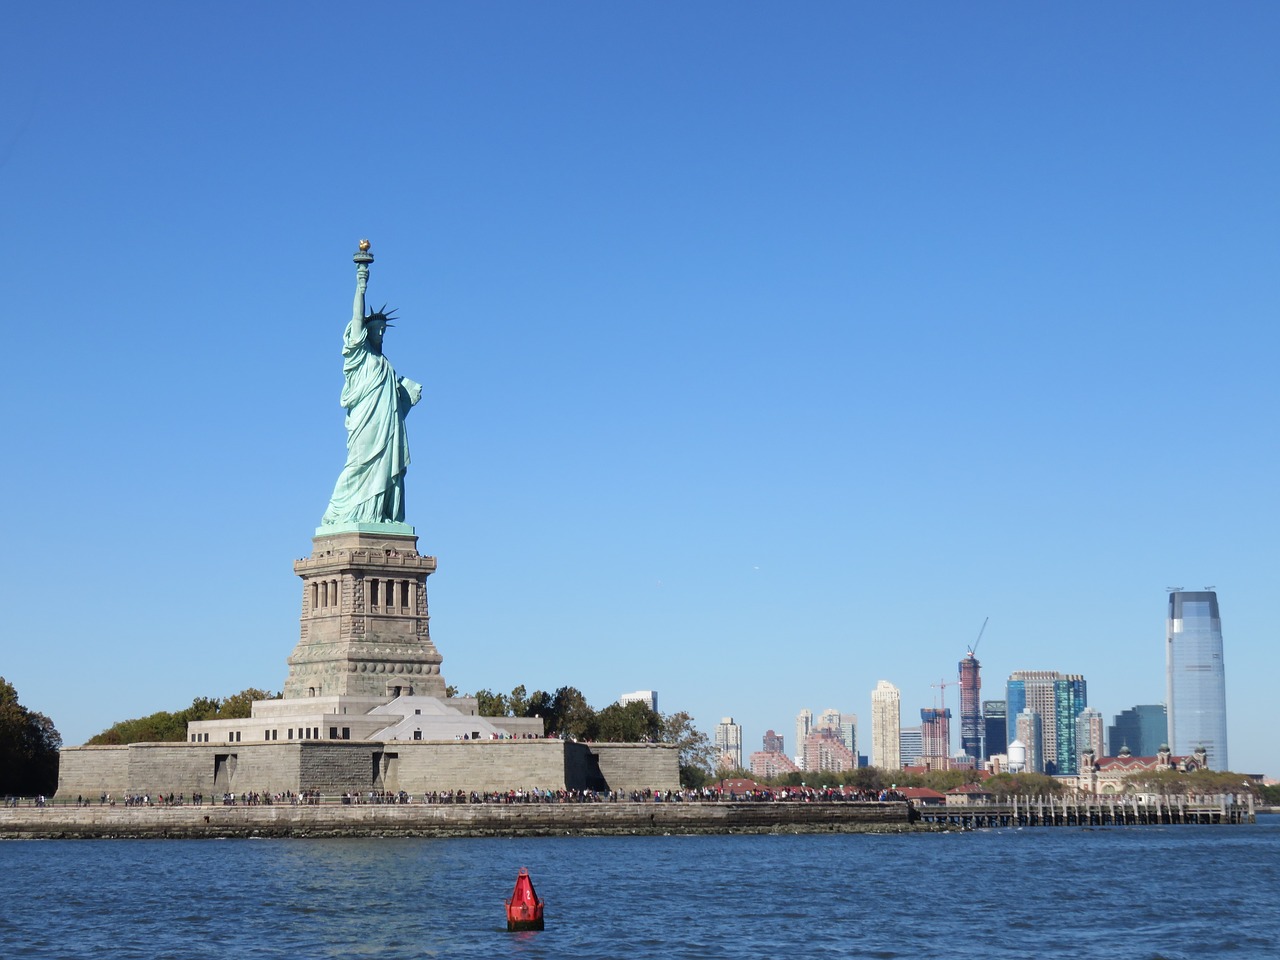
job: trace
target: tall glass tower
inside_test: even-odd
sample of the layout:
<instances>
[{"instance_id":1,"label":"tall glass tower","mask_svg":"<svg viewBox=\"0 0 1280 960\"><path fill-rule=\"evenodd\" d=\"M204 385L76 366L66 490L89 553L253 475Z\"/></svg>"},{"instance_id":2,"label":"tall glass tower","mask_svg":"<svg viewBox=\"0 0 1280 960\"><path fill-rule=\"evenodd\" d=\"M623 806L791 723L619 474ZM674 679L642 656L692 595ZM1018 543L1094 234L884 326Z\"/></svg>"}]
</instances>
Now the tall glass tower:
<instances>
[{"instance_id":1,"label":"tall glass tower","mask_svg":"<svg viewBox=\"0 0 1280 960\"><path fill-rule=\"evenodd\" d=\"M1167 718L1170 747L1175 755L1190 755L1201 745L1207 750L1209 768L1228 771L1223 644L1217 594L1213 591L1191 592L1176 590L1169 593L1166 644Z\"/></svg>"}]
</instances>

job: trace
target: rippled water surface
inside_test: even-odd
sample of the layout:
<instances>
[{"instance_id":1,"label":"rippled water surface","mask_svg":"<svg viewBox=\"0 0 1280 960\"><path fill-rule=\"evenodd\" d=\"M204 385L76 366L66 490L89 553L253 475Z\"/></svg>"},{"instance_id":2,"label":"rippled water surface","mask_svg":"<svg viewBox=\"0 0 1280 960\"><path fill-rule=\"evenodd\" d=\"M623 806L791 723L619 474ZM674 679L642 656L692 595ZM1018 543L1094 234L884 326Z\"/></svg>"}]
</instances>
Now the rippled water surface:
<instances>
[{"instance_id":1,"label":"rippled water surface","mask_svg":"<svg viewBox=\"0 0 1280 960\"><path fill-rule=\"evenodd\" d=\"M0 905L0 958L384 958L607 957L630 958L766 957L967 958L1093 957L1177 960L1280 957L1280 817L1265 817L1251 827L1033 828L944 835L395 840L16 841L0 843L5 893ZM547 930L537 933L507 934L502 904L520 866L527 866L547 907Z\"/></svg>"}]
</instances>

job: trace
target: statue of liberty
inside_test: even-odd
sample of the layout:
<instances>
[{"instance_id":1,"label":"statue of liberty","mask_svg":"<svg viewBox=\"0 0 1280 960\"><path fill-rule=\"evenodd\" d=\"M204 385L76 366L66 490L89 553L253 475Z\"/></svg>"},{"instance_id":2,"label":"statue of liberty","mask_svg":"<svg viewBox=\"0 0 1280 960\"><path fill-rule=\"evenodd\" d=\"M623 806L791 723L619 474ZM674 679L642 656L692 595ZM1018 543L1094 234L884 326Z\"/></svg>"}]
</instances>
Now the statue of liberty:
<instances>
[{"instance_id":1,"label":"statue of liberty","mask_svg":"<svg viewBox=\"0 0 1280 960\"><path fill-rule=\"evenodd\" d=\"M421 400L421 385L397 375L383 352L384 335L395 311L378 310L365 313L365 295L372 256L366 239L353 259L357 264L357 279L352 318L344 330L343 347L344 386L339 400L346 410L347 458L322 521L322 527L351 523L403 523L405 514L403 481L410 460L404 420L410 408Z\"/></svg>"}]
</instances>

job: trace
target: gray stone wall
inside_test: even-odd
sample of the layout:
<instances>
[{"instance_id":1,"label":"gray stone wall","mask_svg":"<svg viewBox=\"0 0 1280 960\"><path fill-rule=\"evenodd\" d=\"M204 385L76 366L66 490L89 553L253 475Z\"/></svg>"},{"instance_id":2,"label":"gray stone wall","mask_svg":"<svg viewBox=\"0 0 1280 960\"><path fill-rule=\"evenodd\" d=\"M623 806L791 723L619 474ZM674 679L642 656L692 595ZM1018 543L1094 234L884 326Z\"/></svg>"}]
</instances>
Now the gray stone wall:
<instances>
[{"instance_id":1,"label":"gray stone wall","mask_svg":"<svg viewBox=\"0 0 1280 960\"><path fill-rule=\"evenodd\" d=\"M596 788L628 792L647 789L660 790L677 789L679 784L678 748L671 744L631 744L593 743L588 746L595 759L596 768L604 786Z\"/></svg>"},{"instance_id":2,"label":"gray stone wall","mask_svg":"<svg viewBox=\"0 0 1280 960\"><path fill-rule=\"evenodd\" d=\"M404 790L417 795L429 791L503 791L516 788L622 790L677 789L678 773L675 748L669 745L627 744L575 744L553 739L483 741L300 741L273 743L142 743L116 747L71 747L61 750L58 800L86 797L171 794L278 793L312 791L334 796L349 791Z\"/></svg>"},{"instance_id":3,"label":"gray stone wall","mask_svg":"<svg viewBox=\"0 0 1280 960\"><path fill-rule=\"evenodd\" d=\"M67 800L82 796L97 799L104 793L118 798L126 793L128 782L129 747L123 746L82 746L78 747L64 747L59 753L59 781L57 795L60 799Z\"/></svg>"}]
</instances>

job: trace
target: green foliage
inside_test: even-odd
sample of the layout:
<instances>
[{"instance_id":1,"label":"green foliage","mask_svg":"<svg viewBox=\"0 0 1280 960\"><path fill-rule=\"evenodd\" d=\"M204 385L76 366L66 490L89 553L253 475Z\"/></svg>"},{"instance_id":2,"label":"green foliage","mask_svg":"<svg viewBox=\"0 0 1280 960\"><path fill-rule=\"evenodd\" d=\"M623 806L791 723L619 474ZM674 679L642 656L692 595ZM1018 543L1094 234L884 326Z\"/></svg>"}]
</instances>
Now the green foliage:
<instances>
[{"instance_id":1,"label":"green foliage","mask_svg":"<svg viewBox=\"0 0 1280 960\"><path fill-rule=\"evenodd\" d=\"M706 734L697 729L688 713L682 712L664 716L650 709L647 704L635 702L624 705L613 703L599 711L594 710L577 687L563 686L552 693L537 689L530 694L524 685L518 685L506 696L484 689L474 694L481 716L540 717L547 734L585 741L620 742L664 742L678 744L681 783L686 786L699 786L713 779L714 748ZM449 688L449 696L458 696L457 688ZM746 770L741 775L750 776Z\"/></svg>"},{"instance_id":2,"label":"green foliage","mask_svg":"<svg viewBox=\"0 0 1280 960\"><path fill-rule=\"evenodd\" d=\"M634 701L625 705L613 703L597 713L598 740L608 742L639 742L660 740L662 736L662 717L642 701Z\"/></svg>"},{"instance_id":3,"label":"green foliage","mask_svg":"<svg viewBox=\"0 0 1280 960\"><path fill-rule=\"evenodd\" d=\"M52 794L57 786L58 753L62 740L51 720L46 716L21 706L15 687L0 676L0 795L30 796L37 794Z\"/></svg>"},{"instance_id":4,"label":"green foliage","mask_svg":"<svg viewBox=\"0 0 1280 960\"><path fill-rule=\"evenodd\" d=\"M1002 773L989 778L982 785L997 797L1015 796L1020 797L1059 795L1067 791L1067 785L1062 781L1047 775L1035 773L1022 773L1014 774Z\"/></svg>"},{"instance_id":5,"label":"green foliage","mask_svg":"<svg viewBox=\"0 0 1280 960\"><path fill-rule=\"evenodd\" d=\"M1172 770L1149 771L1133 774L1126 778L1126 792L1167 796L1233 794L1253 793L1258 796L1259 787L1244 775L1228 771L1217 771L1204 769L1187 772Z\"/></svg>"},{"instance_id":6,"label":"green foliage","mask_svg":"<svg viewBox=\"0 0 1280 960\"><path fill-rule=\"evenodd\" d=\"M504 717L508 715L508 705L507 698L501 694L496 694L487 689L482 689L473 694L477 702L479 715L487 717Z\"/></svg>"},{"instance_id":7,"label":"green foliage","mask_svg":"<svg viewBox=\"0 0 1280 960\"><path fill-rule=\"evenodd\" d=\"M1257 785L1257 787L1262 803L1271 806L1280 806L1280 784L1272 784L1270 785Z\"/></svg>"},{"instance_id":8,"label":"green foliage","mask_svg":"<svg viewBox=\"0 0 1280 960\"><path fill-rule=\"evenodd\" d=\"M566 686L557 689L552 701L552 712L557 721L556 733L576 740L597 740L598 725L595 711L590 706L581 692L576 687Z\"/></svg>"},{"instance_id":9,"label":"green foliage","mask_svg":"<svg viewBox=\"0 0 1280 960\"><path fill-rule=\"evenodd\" d=\"M525 686L522 684L515 687L507 697L507 704L510 715L516 717L526 717L530 715L527 711L528 709L529 700Z\"/></svg>"},{"instance_id":10,"label":"green foliage","mask_svg":"<svg viewBox=\"0 0 1280 960\"><path fill-rule=\"evenodd\" d=\"M216 719L243 719L251 717L252 702L259 700L281 699L282 693L273 693L257 688L248 688L227 698L217 705ZM193 702L193 708L204 699L199 698Z\"/></svg>"},{"instance_id":11,"label":"green foliage","mask_svg":"<svg viewBox=\"0 0 1280 960\"><path fill-rule=\"evenodd\" d=\"M890 786L894 783L900 786L927 788L944 793L954 788L973 782L978 777L972 770L932 770L921 773L899 772L897 778L890 781Z\"/></svg>"},{"instance_id":12,"label":"green foliage","mask_svg":"<svg viewBox=\"0 0 1280 960\"><path fill-rule=\"evenodd\" d=\"M242 719L251 716L251 707L254 700L280 699L281 695L256 688L249 688L223 699L196 697L188 708L175 712L160 711L144 717L120 721L88 740L87 745L121 745L140 742L180 742L186 739L188 722L221 719Z\"/></svg>"},{"instance_id":13,"label":"green foliage","mask_svg":"<svg viewBox=\"0 0 1280 960\"><path fill-rule=\"evenodd\" d=\"M701 786L709 779L712 771L715 749L706 734L698 730L687 712L680 712L662 716L661 738L663 742L676 744L679 748L679 766L682 785L690 787Z\"/></svg>"}]
</instances>

